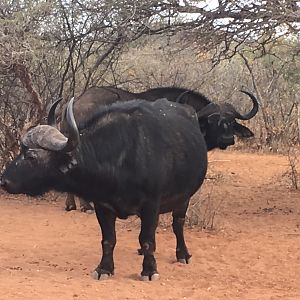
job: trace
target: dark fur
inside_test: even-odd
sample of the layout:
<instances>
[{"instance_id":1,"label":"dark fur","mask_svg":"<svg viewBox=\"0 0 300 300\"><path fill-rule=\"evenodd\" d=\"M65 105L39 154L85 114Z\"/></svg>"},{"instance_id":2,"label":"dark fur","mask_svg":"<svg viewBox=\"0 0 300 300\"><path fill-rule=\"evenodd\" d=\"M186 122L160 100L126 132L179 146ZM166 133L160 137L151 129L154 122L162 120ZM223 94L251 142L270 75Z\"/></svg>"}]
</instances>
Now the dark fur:
<instances>
[{"instance_id":1,"label":"dark fur","mask_svg":"<svg viewBox=\"0 0 300 300\"><path fill-rule=\"evenodd\" d=\"M176 253L177 259L188 262L190 255L184 242L183 229L185 214L191 197L202 184L207 170L207 151L205 142L199 128L195 112L192 108L164 100L152 102L134 100L126 103L117 103L99 108L98 113L87 121L81 131L81 142L71 154L67 154L39 149L23 149L18 157L6 168L1 181L2 186L10 193L25 193L31 195L38 195L53 189L64 192L70 192L94 203L96 213L102 232L102 241L103 255L100 263L96 269L97 276L110 275L114 273L113 252L116 243L115 226L115 217L124 218L135 214L141 217L141 229L139 240L144 256L142 275L151 278L158 272L154 256L155 246L155 233L159 213L173 212L173 229L177 239ZM73 160L77 161L67 173L60 171Z\"/></svg>"}]
</instances>

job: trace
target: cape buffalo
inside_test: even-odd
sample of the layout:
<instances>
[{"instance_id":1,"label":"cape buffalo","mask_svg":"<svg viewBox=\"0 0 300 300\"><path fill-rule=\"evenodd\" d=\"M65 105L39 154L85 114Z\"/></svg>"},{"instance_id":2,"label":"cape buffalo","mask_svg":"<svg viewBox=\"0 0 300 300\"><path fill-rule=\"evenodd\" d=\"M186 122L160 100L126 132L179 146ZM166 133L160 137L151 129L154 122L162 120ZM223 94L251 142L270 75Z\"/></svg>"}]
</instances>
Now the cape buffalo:
<instances>
[{"instance_id":1,"label":"cape buffalo","mask_svg":"<svg viewBox=\"0 0 300 300\"><path fill-rule=\"evenodd\" d=\"M216 104L211 102L208 98L201 94L185 88L169 87L154 88L140 93L132 93L122 89L111 87L92 87L76 99L74 106L74 113L79 126L98 113L99 108L101 111L101 105L111 104L118 101L128 101L136 98L151 101L161 98L167 98L169 101L185 103L193 107L197 112L199 125L204 136L208 151L216 148L225 149L229 146L234 144L234 135L246 138L254 136L252 131L235 120L248 120L255 116L258 110L258 102L252 93L241 91L251 98L254 107L247 113L243 115L238 112L231 104L227 103ZM66 211L76 209L76 203L73 195L68 194L65 206ZM80 198L80 204L81 210L89 212L93 209L91 205ZM65 133L65 124L62 124L61 130Z\"/></svg>"},{"instance_id":2,"label":"cape buffalo","mask_svg":"<svg viewBox=\"0 0 300 300\"><path fill-rule=\"evenodd\" d=\"M186 212L190 198L202 184L207 170L207 148L199 126L195 110L189 106L170 102L165 99L150 102L142 100L135 100L99 107L97 113L81 124L79 133L73 113L73 99L68 103L66 115L67 137L52 125L39 125L31 129L22 137L20 154L6 167L1 179L1 186L9 193L17 194L40 195L50 190L72 193L94 203L96 215L102 231L102 259L93 274L96 279L105 279L114 273L113 251L116 243L115 222L117 217L124 219L131 215L138 215L141 220L141 228L139 240L144 256L141 275L143 280L155 280L159 277L154 253L155 247L155 233L160 213L172 212L173 220L173 230L177 239L176 256L178 261L188 263L191 256L185 244L183 230ZM50 109L49 124L54 122L53 114L56 109Z\"/></svg>"}]
</instances>

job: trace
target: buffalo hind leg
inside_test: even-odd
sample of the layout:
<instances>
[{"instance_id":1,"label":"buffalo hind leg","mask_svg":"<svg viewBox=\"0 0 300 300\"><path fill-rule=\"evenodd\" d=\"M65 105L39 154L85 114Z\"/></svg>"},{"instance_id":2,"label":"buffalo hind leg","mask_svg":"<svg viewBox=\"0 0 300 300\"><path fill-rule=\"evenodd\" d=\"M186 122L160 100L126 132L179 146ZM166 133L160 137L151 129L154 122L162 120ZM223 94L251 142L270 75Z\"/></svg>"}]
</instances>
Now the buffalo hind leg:
<instances>
[{"instance_id":1,"label":"buffalo hind leg","mask_svg":"<svg viewBox=\"0 0 300 300\"><path fill-rule=\"evenodd\" d=\"M68 211L75 210L77 209L75 201L75 196L73 194L69 193L68 193L66 198L65 205L65 210Z\"/></svg>"},{"instance_id":2,"label":"buffalo hind leg","mask_svg":"<svg viewBox=\"0 0 300 300\"><path fill-rule=\"evenodd\" d=\"M110 210L100 207L95 204L95 210L97 218L101 228L102 234L102 258L99 264L95 270L92 275L94 279L101 280L106 279L110 276L114 274L114 266L113 253L116 243L116 236L115 225L116 217Z\"/></svg>"},{"instance_id":3,"label":"buffalo hind leg","mask_svg":"<svg viewBox=\"0 0 300 300\"><path fill-rule=\"evenodd\" d=\"M186 264L190 263L192 254L191 256L189 253L184 239L184 231L185 217L189 201L188 201L180 208L175 209L172 214L173 218L173 222L172 225L173 231L176 237L176 255L177 261Z\"/></svg>"},{"instance_id":4,"label":"buffalo hind leg","mask_svg":"<svg viewBox=\"0 0 300 300\"><path fill-rule=\"evenodd\" d=\"M139 236L139 240L141 247L141 251L144 256L141 275L144 282L149 280L153 281L159 279L159 274L158 274L156 261L154 256L155 246L155 232L157 227L158 221L158 217L159 215L157 207L153 207L153 202L149 202L149 204L144 206L141 212L141 231Z\"/></svg>"}]
</instances>

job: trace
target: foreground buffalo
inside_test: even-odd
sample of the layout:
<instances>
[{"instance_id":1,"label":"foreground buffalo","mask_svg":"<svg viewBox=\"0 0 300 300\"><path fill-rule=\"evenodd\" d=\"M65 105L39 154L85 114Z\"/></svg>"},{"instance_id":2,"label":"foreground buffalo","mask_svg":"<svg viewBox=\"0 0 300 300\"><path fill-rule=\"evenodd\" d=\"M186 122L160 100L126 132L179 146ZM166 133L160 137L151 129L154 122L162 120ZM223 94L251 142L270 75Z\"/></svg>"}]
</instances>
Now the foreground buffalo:
<instances>
[{"instance_id":1,"label":"foreground buffalo","mask_svg":"<svg viewBox=\"0 0 300 300\"><path fill-rule=\"evenodd\" d=\"M173 230L176 236L176 256L179 262L188 262L191 256L188 251L184 240L183 229L186 211L191 197L202 184L207 170L207 151L204 139L199 128L196 113L191 107L162 100L151 102L135 100L102 107L87 123L81 125L79 133L72 111L73 99L69 102L66 115L68 138L57 129L49 125L40 125L31 129L23 136L21 152L6 168L1 180L1 186L9 193L34 195L40 195L52 189L63 192L70 192L94 203L96 213L102 232L102 260L94 272L94 277L102 279L114 274L113 251L116 243L115 222L117 217L124 219L131 215L138 215L141 220L141 228L139 240L144 256L141 275L143 279L154 280L159 278L154 255L155 247L155 233L160 213L173 212ZM54 117L49 116L50 124Z\"/></svg>"},{"instance_id":2,"label":"foreground buffalo","mask_svg":"<svg viewBox=\"0 0 300 300\"><path fill-rule=\"evenodd\" d=\"M216 148L225 149L229 146L234 144L234 135L245 138L253 137L252 131L235 120L248 120L254 117L258 110L258 101L251 93L242 91L251 98L253 105L252 109L247 113L243 115L238 112L231 104L227 103L215 104L203 95L194 91L183 88L171 87L154 88L140 93L132 93L122 89L110 87L92 87L77 98L74 104L74 114L79 125L79 127L98 113L102 105L111 104L118 101L128 101L134 99L144 99L148 101L154 101L160 98L167 98L169 101L185 103L193 107L197 112L199 125L204 136L208 151ZM69 194L66 200L66 210L71 210L76 209L75 199L73 195ZM82 199L80 199L80 204L81 210L90 212L93 209L91 205ZM61 127L63 132L65 132L66 124L63 122Z\"/></svg>"}]
</instances>

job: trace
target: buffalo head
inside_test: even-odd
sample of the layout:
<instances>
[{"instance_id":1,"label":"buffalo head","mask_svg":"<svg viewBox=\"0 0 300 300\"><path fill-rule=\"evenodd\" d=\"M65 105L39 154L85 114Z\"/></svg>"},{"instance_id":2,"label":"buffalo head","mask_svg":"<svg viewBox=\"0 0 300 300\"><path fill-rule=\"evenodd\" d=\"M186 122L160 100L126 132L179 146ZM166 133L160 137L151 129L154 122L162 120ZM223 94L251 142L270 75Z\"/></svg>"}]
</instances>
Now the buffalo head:
<instances>
[{"instance_id":1,"label":"buffalo head","mask_svg":"<svg viewBox=\"0 0 300 300\"><path fill-rule=\"evenodd\" d=\"M20 154L12 161L8 163L1 179L1 187L11 193L22 193L32 195L41 195L50 189L60 176L63 176L64 172L76 164L70 153L75 149L79 142L79 135L73 113L73 98L68 105L66 116L68 127L68 138L63 135L58 129L50 125L39 125L31 129L22 137ZM50 110L48 117L48 124L53 124L53 118L58 102L55 102Z\"/></svg>"},{"instance_id":2,"label":"buffalo head","mask_svg":"<svg viewBox=\"0 0 300 300\"><path fill-rule=\"evenodd\" d=\"M200 127L203 134L205 138L208 150L215 148L225 149L229 146L235 143L234 139L234 135L247 138L254 135L252 131L246 127L238 123L235 119L244 120L248 120L255 116L258 111L258 102L254 95L245 91L241 91L246 94L251 98L253 105L252 109L247 113L243 115L236 111L232 104L227 103L217 104L211 103L205 106L204 108L197 112Z\"/></svg>"}]
</instances>

